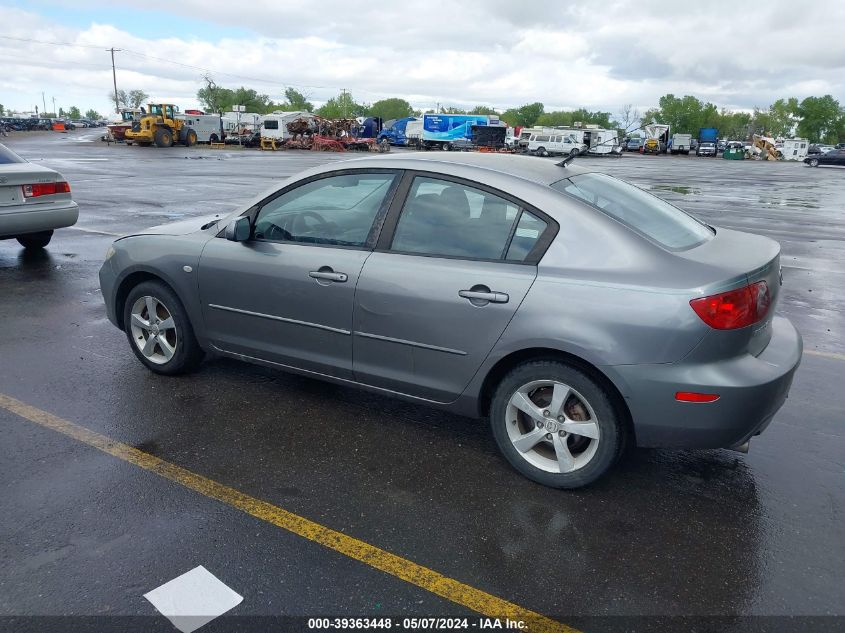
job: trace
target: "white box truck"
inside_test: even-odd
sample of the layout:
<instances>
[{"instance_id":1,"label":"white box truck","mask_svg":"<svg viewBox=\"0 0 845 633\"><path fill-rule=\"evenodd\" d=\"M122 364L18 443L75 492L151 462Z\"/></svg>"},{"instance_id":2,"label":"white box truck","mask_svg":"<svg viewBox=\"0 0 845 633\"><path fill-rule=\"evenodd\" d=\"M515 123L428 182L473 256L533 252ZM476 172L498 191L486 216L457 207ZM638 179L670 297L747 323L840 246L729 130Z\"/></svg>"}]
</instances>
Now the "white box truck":
<instances>
[{"instance_id":1,"label":"white box truck","mask_svg":"<svg viewBox=\"0 0 845 633\"><path fill-rule=\"evenodd\" d=\"M185 113L176 115L176 119L183 119L187 125L195 131L197 136L197 142L202 143L211 143L222 142L224 136L221 116L218 114L212 114L202 115Z\"/></svg>"}]
</instances>

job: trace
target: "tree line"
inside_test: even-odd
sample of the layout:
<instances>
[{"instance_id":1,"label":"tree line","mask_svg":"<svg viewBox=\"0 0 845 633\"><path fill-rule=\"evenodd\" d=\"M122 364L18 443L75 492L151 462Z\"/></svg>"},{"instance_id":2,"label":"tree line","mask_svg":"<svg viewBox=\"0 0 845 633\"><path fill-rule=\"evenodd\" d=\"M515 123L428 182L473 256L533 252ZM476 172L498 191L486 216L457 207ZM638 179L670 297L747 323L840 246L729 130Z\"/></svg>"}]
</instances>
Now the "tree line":
<instances>
[{"instance_id":1,"label":"tree line","mask_svg":"<svg viewBox=\"0 0 845 633\"><path fill-rule=\"evenodd\" d=\"M733 139L748 139L754 134L778 137L794 134L814 142L836 143L845 141L845 109L830 95L808 97L800 101L793 97L778 100L767 107L757 107L751 112L732 111L689 95L678 97L668 93L659 99L658 106L641 113L627 104L617 114L580 108L572 111L557 110L547 111L541 101L499 111L482 104L470 109L442 107L425 111L413 108L409 102L401 98L388 98L370 104L357 102L349 92L343 91L316 109L305 95L293 88L286 88L284 101L275 103L266 95L244 87L233 89L221 88L206 76L206 86L198 91L197 98L209 111L229 111L233 105L244 105L247 111L265 114L276 110L285 111L306 110L327 118L374 116L387 120L432 113L496 115L509 126L571 126L576 123L593 124L606 129L619 129L626 135L638 135L642 126L651 123L669 124L673 132L688 133L696 136L701 127L716 127L722 137Z\"/></svg>"},{"instance_id":2,"label":"tree line","mask_svg":"<svg viewBox=\"0 0 845 633\"><path fill-rule=\"evenodd\" d=\"M845 142L845 108L830 95L807 97L800 101L794 97L779 99L767 107L757 107L751 112L732 111L689 95L678 97L670 93L659 98L658 107L649 109L642 114L628 104L617 113L579 109L571 111L546 111L542 101L500 111L485 105L464 109L449 106L426 110L415 109L407 100L398 97L383 99L370 104L358 102L345 90L316 108L303 93L291 87L286 88L283 101L275 102L267 95L242 86L234 89L218 86L211 77L206 76L196 96L203 108L211 112L226 112L236 105L244 106L246 111L265 114L275 111L308 111L329 119L372 116L387 120L433 113L496 115L509 126L571 126L578 122L597 125L606 129L619 129L625 135L638 135L641 126L651 123L669 124L673 132L689 133L695 136L701 127L716 127L723 138L742 140L757 134L778 137L794 134L814 142L834 143ZM110 93L109 99L124 108L140 108L150 96L141 89ZM73 106L68 111L60 110L59 115L74 119L83 118L79 108ZM100 119L99 113L92 109L85 112L85 118ZM0 116L5 112L0 104ZM53 112L42 116L56 116Z\"/></svg>"}]
</instances>

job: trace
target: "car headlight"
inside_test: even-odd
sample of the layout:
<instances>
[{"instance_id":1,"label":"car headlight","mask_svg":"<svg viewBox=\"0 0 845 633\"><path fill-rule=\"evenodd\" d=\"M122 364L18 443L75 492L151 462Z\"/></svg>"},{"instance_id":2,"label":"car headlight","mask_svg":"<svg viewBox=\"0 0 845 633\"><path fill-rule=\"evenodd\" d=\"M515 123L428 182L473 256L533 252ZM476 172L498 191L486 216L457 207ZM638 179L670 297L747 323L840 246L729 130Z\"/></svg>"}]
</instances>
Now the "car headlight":
<instances>
[{"instance_id":1,"label":"car headlight","mask_svg":"<svg viewBox=\"0 0 845 633\"><path fill-rule=\"evenodd\" d=\"M105 257L105 261L108 261L111 257L115 255L116 252L113 246L114 245L110 245L106 253Z\"/></svg>"}]
</instances>

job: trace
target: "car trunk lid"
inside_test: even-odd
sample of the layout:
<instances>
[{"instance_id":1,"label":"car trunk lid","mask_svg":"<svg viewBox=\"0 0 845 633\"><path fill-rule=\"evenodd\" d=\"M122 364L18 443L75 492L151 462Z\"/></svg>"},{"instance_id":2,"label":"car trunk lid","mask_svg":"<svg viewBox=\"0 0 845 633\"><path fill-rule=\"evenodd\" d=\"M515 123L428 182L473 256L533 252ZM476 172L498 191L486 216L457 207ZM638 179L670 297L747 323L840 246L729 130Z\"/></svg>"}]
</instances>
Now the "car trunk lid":
<instances>
[{"instance_id":1,"label":"car trunk lid","mask_svg":"<svg viewBox=\"0 0 845 633\"><path fill-rule=\"evenodd\" d=\"M780 245L775 241L762 236L717 227L714 238L693 249L678 254L681 258L706 266L713 281L698 288L701 298L764 281L767 285L770 299L768 310L761 320L747 327L728 330L713 330L713 336L708 337L720 354L731 354L748 353L758 355L765 349L771 337L771 325L782 281L780 265Z\"/></svg>"},{"instance_id":2,"label":"car trunk lid","mask_svg":"<svg viewBox=\"0 0 845 633\"><path fill-rule=\"evenodd\" d=\"M44 184L56 182L59 177L58 173L48 168L30 163L10 163L0 165L0 208L18 206L30 202L24 197L22 186L30 184Z\"/></svg>"}]
</instances>

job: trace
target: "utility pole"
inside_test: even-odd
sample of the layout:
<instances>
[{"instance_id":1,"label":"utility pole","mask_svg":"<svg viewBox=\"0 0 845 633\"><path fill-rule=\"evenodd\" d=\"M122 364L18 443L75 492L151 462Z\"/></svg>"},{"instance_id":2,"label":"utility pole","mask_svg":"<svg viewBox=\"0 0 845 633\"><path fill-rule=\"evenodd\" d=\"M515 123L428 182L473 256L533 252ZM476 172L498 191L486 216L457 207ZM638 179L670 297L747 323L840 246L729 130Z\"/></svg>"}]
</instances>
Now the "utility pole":
<instances>
[{"instance_id":1,"label":"utility pole","mask_svg":"<svg viewBox=\"0 0 845 633\"><path fill-rule=\"evenodd\" d=\"M56 108L56 100L54 96L52 97L53 109L53 113L55 116L59 116L58 115Z\"/></svg>"},{"instance_id":2,"label":"utility pole","mask_svg":"<svg viewBox=\"0 0 845 633\"><path fill-rule=\"evenodd\" d=\"M347 103L346 96L347 92L345 88L343 88L342 91L343 114L343 118L347 118Z\"/></svg>"},{"instance_id":3,"label":"utility pole","mask_svg":"<svg viewBox=\"0 0 845 633\"><path fill-rule=\"evenodd\" d=\"M45 94L43 90L42 92L42 105L43 107L42 112L46 112L46 105Z\"/></svg>"},{"instance_id":4,"label":"utility pole","mask_svg":"<svg viewBox=\"0 0 845 633\"><path fill-rule=\"evenodd\" d=\"M117 90L115 65L114 58L114 54L116 51L120 51L123 49L117 49L113 48L105 49L111 53L111 58L113 74L114 95L116 110L114 111L118 114L120 110Z\"/></svg>"}]
</instances>

